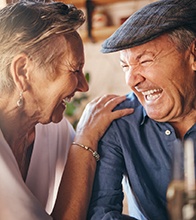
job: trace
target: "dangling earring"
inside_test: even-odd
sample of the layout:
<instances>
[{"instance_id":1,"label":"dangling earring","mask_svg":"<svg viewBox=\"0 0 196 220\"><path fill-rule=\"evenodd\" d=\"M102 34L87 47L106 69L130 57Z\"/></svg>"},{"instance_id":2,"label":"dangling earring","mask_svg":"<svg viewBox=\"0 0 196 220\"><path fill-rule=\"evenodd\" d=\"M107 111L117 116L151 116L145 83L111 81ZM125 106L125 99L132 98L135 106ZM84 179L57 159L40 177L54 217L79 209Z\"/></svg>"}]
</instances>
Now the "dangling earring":
<instances>
[{"instance_id":1,"label":"dangling earring","mask_svg":"<svg viewBox=\"0 0 196 220\"><path fill-rule=\"evenodd\" d=\"M23 91L21 91L19 96L19 100L17 101L17 105L18 107L22 107L23 103Z\"/></svg>"}]
</instances>

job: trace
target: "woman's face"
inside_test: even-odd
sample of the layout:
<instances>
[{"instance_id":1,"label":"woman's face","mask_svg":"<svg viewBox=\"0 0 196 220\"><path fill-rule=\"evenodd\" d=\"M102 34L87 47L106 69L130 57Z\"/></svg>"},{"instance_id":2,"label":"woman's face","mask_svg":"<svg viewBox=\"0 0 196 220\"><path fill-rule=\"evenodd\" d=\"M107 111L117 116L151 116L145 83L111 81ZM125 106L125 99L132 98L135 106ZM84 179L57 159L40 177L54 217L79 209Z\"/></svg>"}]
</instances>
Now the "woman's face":
<instances>
[{"instance_id":1,"label":"woman's face","mask_svg":"<svg viewBox=\"0 0 196 220\"><path fill-rule=\"evenodd\" d=\"M169 121L171 122L179 119L190 112L193 107L193 103L195 103L195 87L196 75L194 69L192 68L195 62L190 50L180 53L176 50L174 44L169 41L167 35L162 35L162 36L145 44L132 48L121 51L120 54L121 65L125 73L126 82L134 92L145 109L149 117L160 122Z\"/></svg>"},{"instance_id":2,"label":"woman's face","mask_svg":"<svg viewBox=\"0 0 196 220\"><path fill-rule=\"evenodd\" d=\"M31 90L33 99L31 109L35 109L37 110L32 112L33 116L37 118L38 122L45 124L46 123L53 122L57 123L62 119L64 111L66 107L65 102L70 100L74 95L76 91L83 92L88 91L88 85L85 78L83 73L84 59L83 45L81 39L78 34L75 32L57 38L55 43L55 47L58 47L58 53L55 62L56 65L52 68L44 67L45 68L39 67L34 69L32 76L31 83ZM50 47L52 48L54 45Z\"/></svg>"}]
</instances>

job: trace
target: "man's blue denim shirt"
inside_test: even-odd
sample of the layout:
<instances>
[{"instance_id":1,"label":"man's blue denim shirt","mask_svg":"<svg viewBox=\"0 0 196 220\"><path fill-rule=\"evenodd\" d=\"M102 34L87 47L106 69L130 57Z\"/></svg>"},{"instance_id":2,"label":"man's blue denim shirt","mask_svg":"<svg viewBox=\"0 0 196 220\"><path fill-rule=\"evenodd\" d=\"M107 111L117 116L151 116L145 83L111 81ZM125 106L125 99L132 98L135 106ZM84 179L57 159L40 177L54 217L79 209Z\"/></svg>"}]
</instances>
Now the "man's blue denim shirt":
<instances>
[{"instance_id":1,"label":"man's blue denim shirt","mask_svg":"<svg viewBox=\"0 0 196 220\"><path fill-rule=\"evenodd\" d=\"M147 116L144 109L132 92L127 96L127 100L118 106L118 109L130 107L135 109L134 113L116 120L113 122L99 143L100 160L97 165L97 169L94 182L93 192L89 208L88 219L97 220L118 220L123 219L122 214L122 202L123 200L122 181L124 175L126 177L129 190L128 199L130 215L140 220L146 219L151 220L168 220L166 204L166 193L172 174L171 170L173 150L174 143L177 139L174 129L169 123L162 123L154 121ZM184 139L189 137L196 140L196 124L185 134Z\"/></svg>"}]
</instances>

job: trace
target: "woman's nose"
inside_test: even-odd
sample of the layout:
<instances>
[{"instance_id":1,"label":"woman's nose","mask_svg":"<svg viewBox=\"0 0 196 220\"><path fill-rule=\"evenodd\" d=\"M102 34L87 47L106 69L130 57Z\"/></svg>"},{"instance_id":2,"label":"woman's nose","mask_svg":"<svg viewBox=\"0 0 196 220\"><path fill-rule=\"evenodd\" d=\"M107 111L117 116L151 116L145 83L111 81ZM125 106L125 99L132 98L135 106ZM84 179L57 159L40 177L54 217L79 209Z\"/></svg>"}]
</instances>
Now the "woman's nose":
<instances>
[{"instance_id":1,"label":"woman's nose","mask_svg":"<svg viewBox=\"0 0 196 220\"><path fill-rule=\"evenodd\" d=\"M78 82L77 91L83 92L87 92L89 90L89 86L87 81L84 75L85 74L80 74L80 77L78 77Z\"/></svg>"}]
</instances>

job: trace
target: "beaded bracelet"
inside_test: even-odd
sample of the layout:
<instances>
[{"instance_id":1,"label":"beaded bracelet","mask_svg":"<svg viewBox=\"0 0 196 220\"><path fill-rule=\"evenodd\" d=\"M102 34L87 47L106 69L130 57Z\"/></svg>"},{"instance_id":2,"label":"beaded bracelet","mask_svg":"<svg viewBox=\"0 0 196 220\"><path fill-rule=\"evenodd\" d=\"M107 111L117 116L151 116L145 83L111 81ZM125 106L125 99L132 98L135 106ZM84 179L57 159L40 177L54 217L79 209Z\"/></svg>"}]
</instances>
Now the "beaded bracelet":
<instances>
[{"instance_id":1,"label":"beaded bracelet","mask_svg":"<svg viewBox=\"0 0 196 220\"><path fill-rule=\"evenodd\" d=\"M100 155L96 152L98 151L94 151L89 147L79 143L73 142L72 145L76 145L81 147L85 149L86 150L90 151L92 154L94 158L95 156L96 161L99 161L100 159Z\"/></svg>"}]
</instances>

